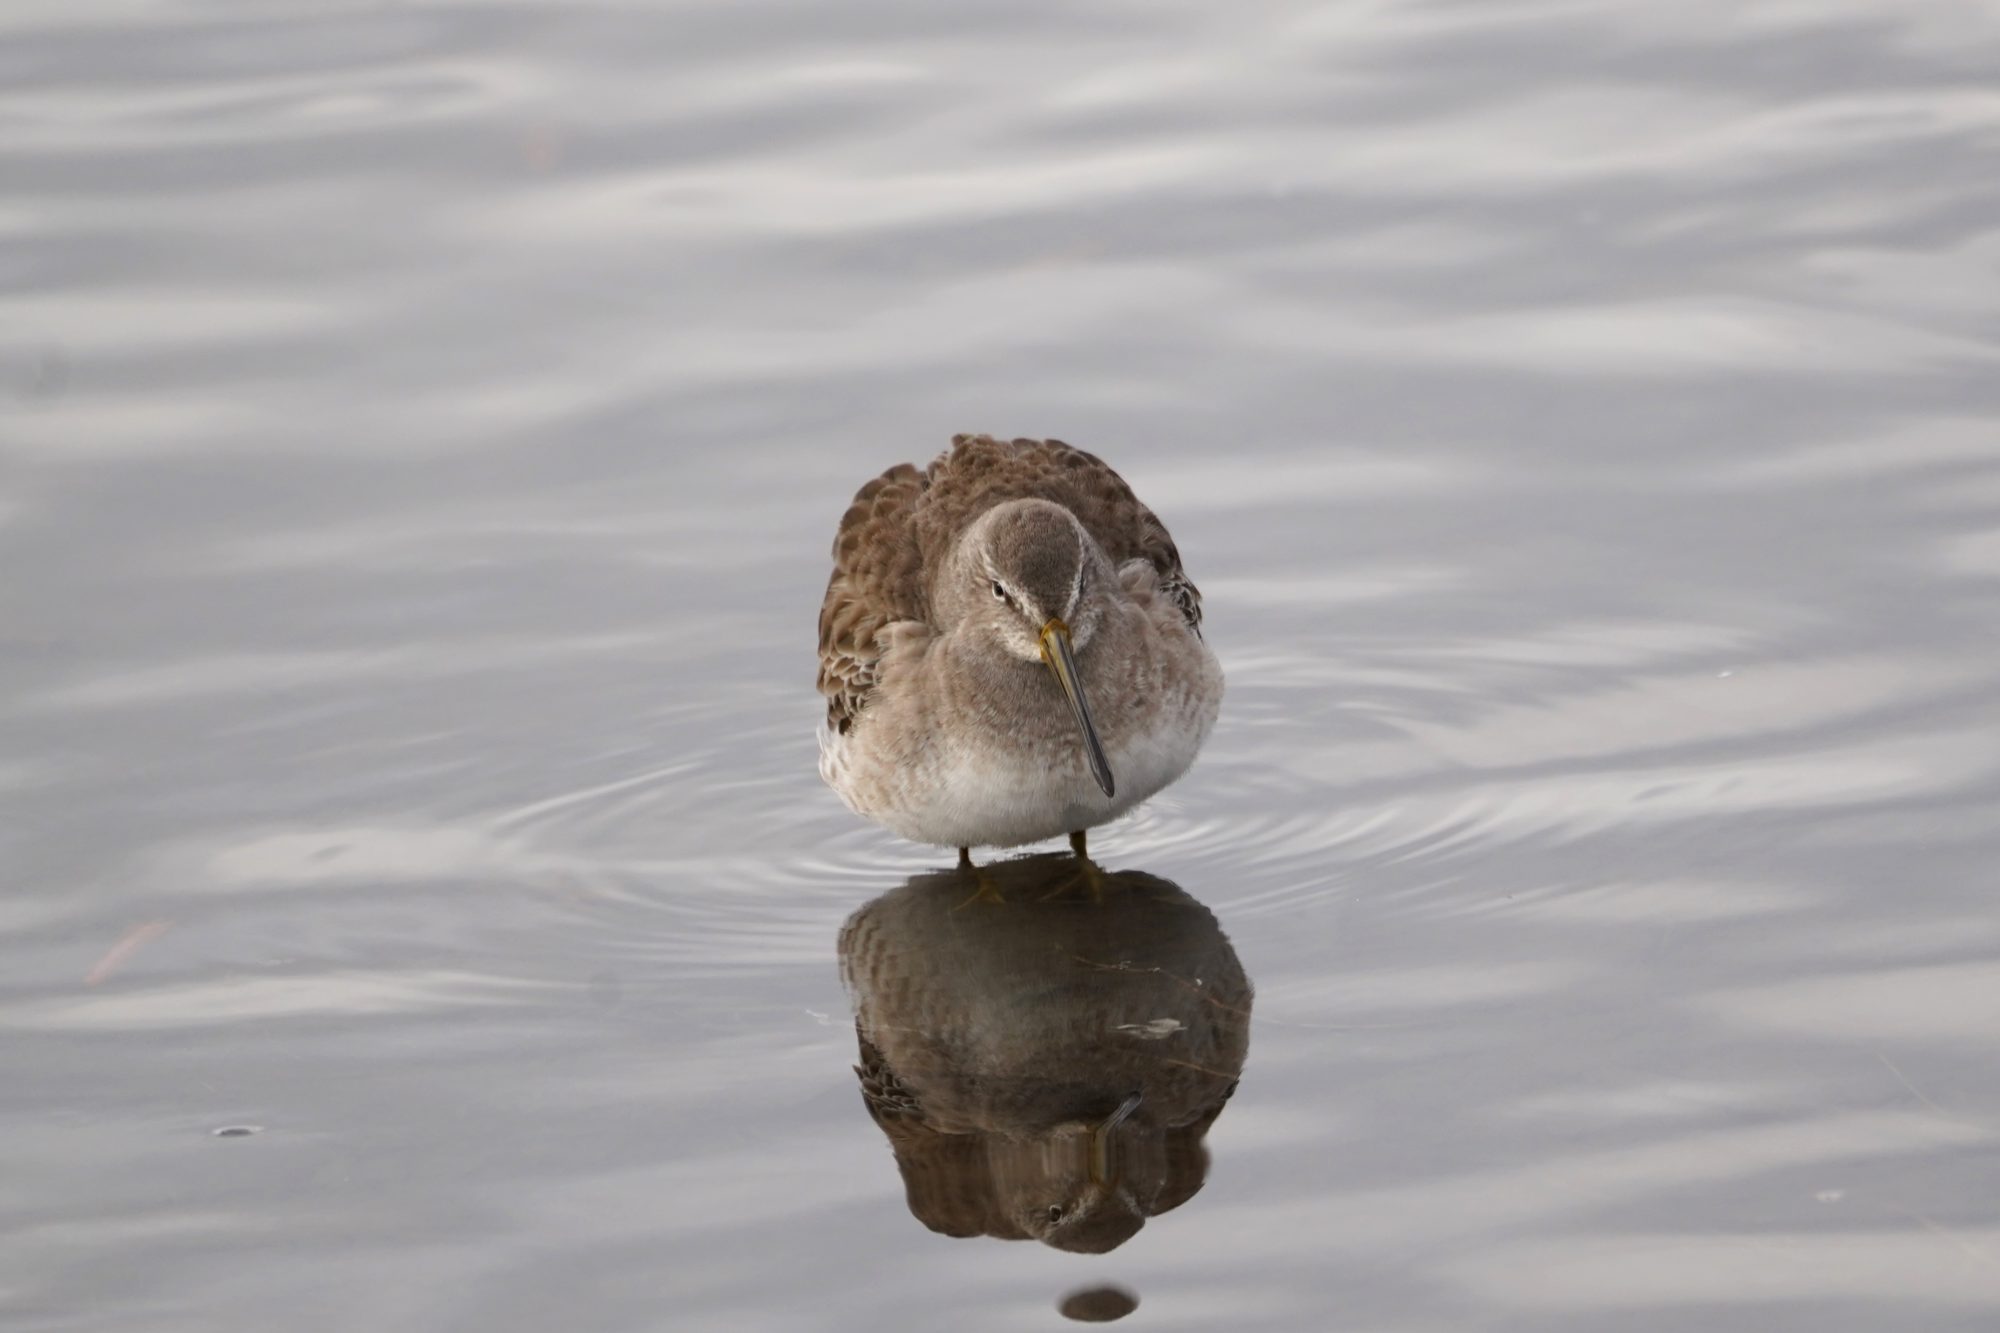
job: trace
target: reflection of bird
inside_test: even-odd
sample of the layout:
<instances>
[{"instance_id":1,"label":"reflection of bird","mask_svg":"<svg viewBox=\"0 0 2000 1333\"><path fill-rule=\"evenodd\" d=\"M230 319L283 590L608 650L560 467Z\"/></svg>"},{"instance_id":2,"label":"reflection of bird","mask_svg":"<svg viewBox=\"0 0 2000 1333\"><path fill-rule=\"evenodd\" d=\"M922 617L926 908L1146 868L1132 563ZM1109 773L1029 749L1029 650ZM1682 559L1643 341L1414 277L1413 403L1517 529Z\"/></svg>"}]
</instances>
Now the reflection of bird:
<instances>
[{"instance_id":1,"label":"reflection of bird","mask_svg":"<svg viewBox=\"0 0 2000 1333\"><path fill-rule=\"evenodd\" d=\"M1074 878L1068 857L1044 855L986 866L979 874L1002 889L1005 902L965 902L965 871L925 874L861 907L844 925L839 944L842 972L854 1005L861 1056L857 1069L868 1110L891 1143L914 1215L944 1235L1034 1238L1067 1250L1101 1253L1122 1244L1151 1217L1182 1204L1202 1186L1209 1160L1202 1140L1235 1087L1247 1051L1252 988L1210 911L1172 883L1138 872L1104 872L1101 901L1045 892Z\"/></svg>"},{"instance_id":2,"label":"reflection of bird","mask_svg":"<svg viewBox=\"0 0 2000 1333\"><path fill-rule=\"evenodd\" d=\"M821 740L821 774L852 809L915 841L958 847L1016 845L1070 832L1080 853L1082 831L1115 818L1184 774L1216 718L1223 687L1219 665L1200 637L1200 599L1165 528L1113 470L1092 455L1058 442L960 436L926 471L903 464L864 485L841 522L820 620L819 688L829 703Z\"/></svg>"}]
</instances>

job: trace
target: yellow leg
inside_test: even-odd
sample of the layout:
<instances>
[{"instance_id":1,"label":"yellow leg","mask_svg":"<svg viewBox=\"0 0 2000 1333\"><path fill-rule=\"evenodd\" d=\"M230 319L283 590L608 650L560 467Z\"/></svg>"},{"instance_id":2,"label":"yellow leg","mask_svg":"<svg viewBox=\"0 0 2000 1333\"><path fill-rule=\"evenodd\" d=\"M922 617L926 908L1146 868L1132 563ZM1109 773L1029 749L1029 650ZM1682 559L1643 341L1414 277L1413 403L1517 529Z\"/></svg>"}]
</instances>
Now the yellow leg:
<instances>
[{"instance_id":1,"label":"yellow leg","mask_svg":"<svg viewBox=\"0 0 2000 1333\"><path fill-rule=\"evenodd\" d=\"M1044 896L1044 901L1065 896L1074 891L1079 884L1086 888L1093 902L1102 903L1108 881L1104 871L1088 856L1085 831L1080 830L1070 833L1070 844L1077 863L1077 876Z\"/></svg>"},{"instance_id":2,"label":"yellow leg","mask_svg":"<svg viewBox=\"0 0 2000 1333\"><path fill-rule=\"evenodd\" d=\"M982 868L975 865L971 859L969 847L960 847L958 869L962 876L967 875L973 878L976 886L975 892L959 904L953 910L961 910L976 903L1004 904L1006 900L997 887Z\"/></svg>"}]
</instances>

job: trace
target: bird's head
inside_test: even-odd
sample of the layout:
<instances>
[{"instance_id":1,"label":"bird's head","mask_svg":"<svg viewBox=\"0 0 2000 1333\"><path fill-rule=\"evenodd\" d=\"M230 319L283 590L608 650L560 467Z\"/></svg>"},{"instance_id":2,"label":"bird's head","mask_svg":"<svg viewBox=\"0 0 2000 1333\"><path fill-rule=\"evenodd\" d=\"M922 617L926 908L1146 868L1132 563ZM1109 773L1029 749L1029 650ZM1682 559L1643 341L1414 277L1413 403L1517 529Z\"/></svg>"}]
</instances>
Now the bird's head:
<instances>
[{"instance_id":1,"label":"bird's head","mask_svg":"<svg viewBox=\"0 0 2000 1333\"><path fill-rule=\"evenodd\" d=\"M1114 781L1085 696L1076 656L1094 636L1116 587L1116 575L1103 551L1069 509L1047 500L1019 499L995 506L971 526L962 543L953 597L962 618L1011 657L1046 665L1076 719L1095 780L1107 797L1115 793Z\"/></svg>"},{"instance_id":2,"label":"bird's head","mask_svg":"<svg viewBox=\"0 0 2000 1333\"><path fill-rule=\"evenodd\" d=\"M1144 1225L1146 1215L1124 1178L1120 1132L1142 1098L1135 1092L1106 1118L1060 1124L1026 1149L1021 1162L997 1163L996 1177L1003 1207L1019 1230L1053 1247L1080 1253L1104 1253L1124 1243Z\"/></svg>"}]
</instances>

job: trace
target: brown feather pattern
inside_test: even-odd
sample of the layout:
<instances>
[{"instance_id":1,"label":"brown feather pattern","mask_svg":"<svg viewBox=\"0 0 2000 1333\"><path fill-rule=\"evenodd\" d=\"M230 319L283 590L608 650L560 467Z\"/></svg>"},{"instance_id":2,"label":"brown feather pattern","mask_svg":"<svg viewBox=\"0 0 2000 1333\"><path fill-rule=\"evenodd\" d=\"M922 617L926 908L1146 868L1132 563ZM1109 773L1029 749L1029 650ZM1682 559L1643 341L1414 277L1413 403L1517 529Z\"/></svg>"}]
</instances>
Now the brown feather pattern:
<instances>
[{"instance_id":1,"label":"brown feather pattern","mask_svg":"<svg viewBox=\"0 0 2000 1333\"><path fill-rule=\"evenodd\" d=\"M827 698L829 728L844 734L871 699L876 683L881 631L898 622L932 623L925 593L927 572L946 560L966 526L992 506L1012 499L1039 498L1066 506L1116 565L1144 559L1197 636L1201 620L1200 595L1182 567L1179 553L1165 527L1112 468L1093 455L1057 440L1014 439L962 434L925 470L901 463L863 486L841 520L832 551L834 565L819 617L820 666L817 687Z\"/></svg>"}]
</instances>

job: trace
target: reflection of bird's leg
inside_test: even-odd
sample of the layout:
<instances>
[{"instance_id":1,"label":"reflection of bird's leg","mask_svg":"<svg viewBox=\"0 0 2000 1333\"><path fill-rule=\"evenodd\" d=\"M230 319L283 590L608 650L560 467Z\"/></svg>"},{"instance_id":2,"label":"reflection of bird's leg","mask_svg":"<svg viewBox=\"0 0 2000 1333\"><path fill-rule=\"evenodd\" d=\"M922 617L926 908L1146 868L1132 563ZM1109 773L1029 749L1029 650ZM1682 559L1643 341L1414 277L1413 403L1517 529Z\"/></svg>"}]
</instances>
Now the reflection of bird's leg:
<instances>
[{"instance_id":1,"label":"reflection of bird's leg","mask_svg":"<svg viewBox=\"0 0 2000 1333\"><path fill-rule=\"evenodd\" d=\"M1044 901L1063 896L1073 891L1080 885L1087 888L1093 902L1102 903L1107 882L1105 872L1088 856L1085 830L1076 830L1069 835L1071 847L1077 863L1077 875L1045 896Z\"/></svg>"},{"instance_id":2,"label":"reflection of bird's leg","mask_svg":"<svg viewBox=\"0 0 2000 1333\"><path fill-rule=\"evenodd\" d=\"M999 889L983 868L975 865L971 858L969 847L960 847L957 870L963 875L968 874L973 877L976 887L974 894L963 901L953 910L960 910L977 902L1004 904L1005 900Z\"/></svg>"}]
</instances>

